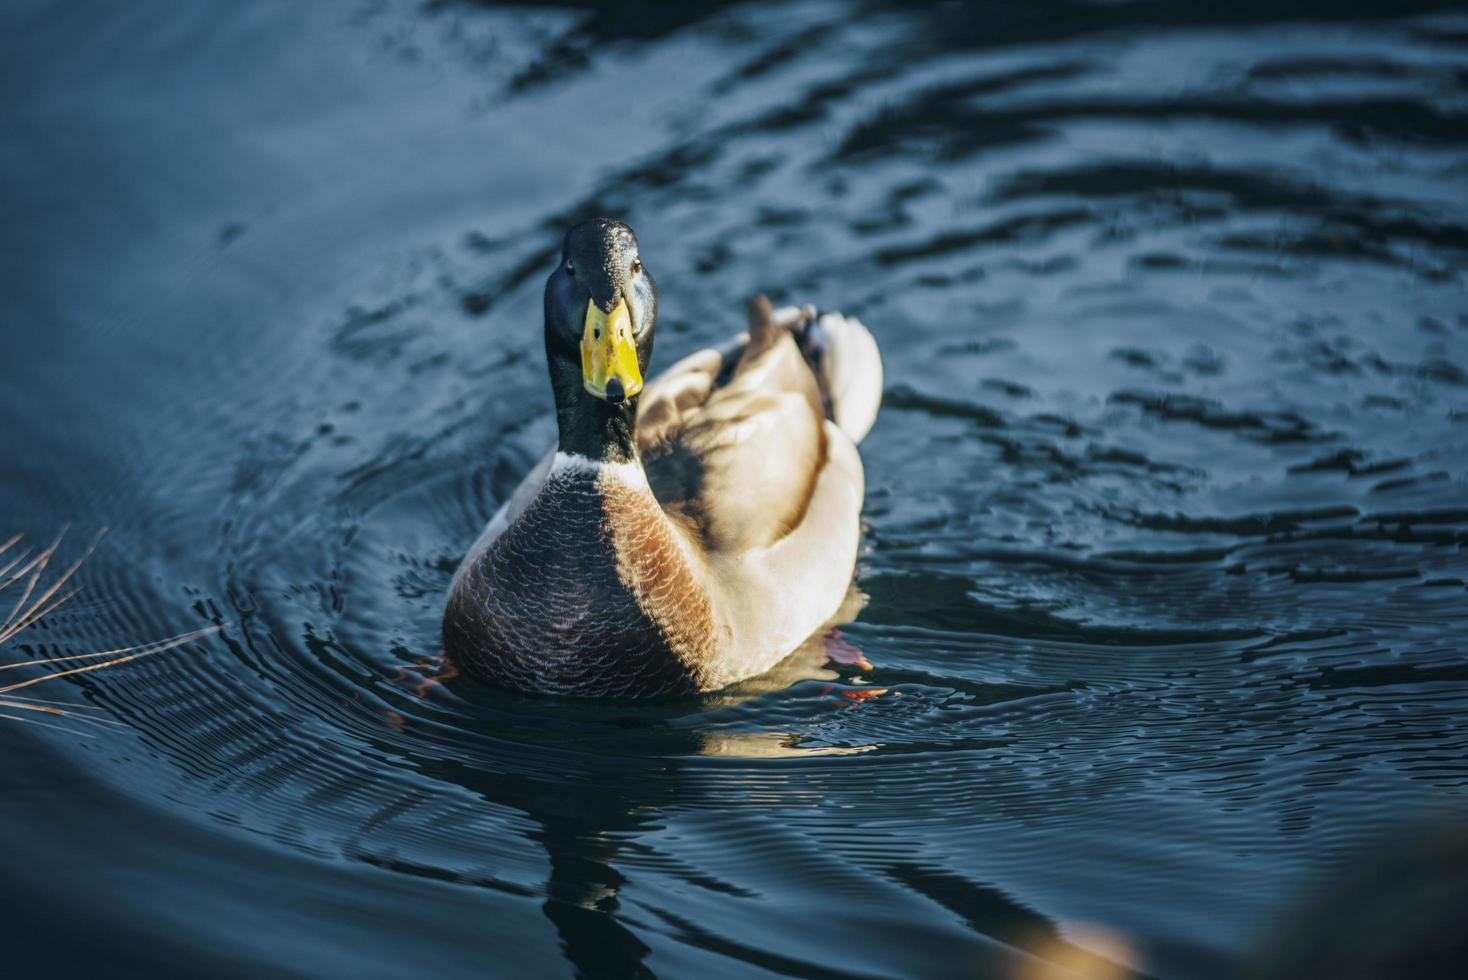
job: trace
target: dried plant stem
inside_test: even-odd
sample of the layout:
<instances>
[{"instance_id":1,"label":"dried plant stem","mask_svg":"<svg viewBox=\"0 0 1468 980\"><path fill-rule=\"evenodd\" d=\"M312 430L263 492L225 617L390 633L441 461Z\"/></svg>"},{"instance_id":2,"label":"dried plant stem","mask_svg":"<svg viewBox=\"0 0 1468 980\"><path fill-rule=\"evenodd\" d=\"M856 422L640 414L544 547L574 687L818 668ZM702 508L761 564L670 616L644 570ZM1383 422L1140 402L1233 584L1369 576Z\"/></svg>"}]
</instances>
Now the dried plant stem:
<instances>
[{"instance_id":1,"label":"dried plant stem","mask_svg":"<svg viewBox=\"0 0 1468 980\"><path fill-rule=\"evenodd\" d=\"M173 649L221 630L217 624L160 641L95 652L0 664L0 671L94 660L98 662L50 672L0 687L0 719L27 722L87 736L94 733L24 715L5 712L14 711L66 718L101 727L105 725L124 727L118 720L80 713L84 710L101 711L99 705L80 705L12 693L44 682L103 669ZM95 549L104 532L98 534L84 554L50 583L42 584L43 574L65 536L64 529L49 546L34 554L26 547L0 567L0 592L24 581L20 596L0 623L0 647L51 614L79 592L77 587L61 592ZM17 534L0 543L0 558L23 541L23 535Z\"/></svg>"}]
</instances>

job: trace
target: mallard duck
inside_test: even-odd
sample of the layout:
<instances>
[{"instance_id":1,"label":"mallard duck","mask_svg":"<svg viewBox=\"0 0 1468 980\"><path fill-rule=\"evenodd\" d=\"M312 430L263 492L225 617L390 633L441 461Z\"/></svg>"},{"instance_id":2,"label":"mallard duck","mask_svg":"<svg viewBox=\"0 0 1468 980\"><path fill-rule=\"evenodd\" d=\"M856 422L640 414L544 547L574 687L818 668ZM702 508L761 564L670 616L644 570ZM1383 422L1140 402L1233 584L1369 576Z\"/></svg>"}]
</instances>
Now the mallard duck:
<instances>
[{"instance_id":1,"label":"mallard duck","mask_svg":"<svg viewBox=\"0 0 1468 980\"><path fill-rule=\"evenodd\" d=\"M828 623L841 605L853 580L865 479L856 446L874 422L881 396L882 362L872 335L855 319L794 309L775 311L762 296L750 302L748 331L723 346L689 355L645 385L658 306L656 287L630 227L610 219L594 219L569 229L544 291L544 340L559 432L558 445L528 474L467 554L453 580L443 622L444 653L459 671L480 680L531 692L599 698L666 698L715 690L769 670Z\"/></svg>"}]
</instances>

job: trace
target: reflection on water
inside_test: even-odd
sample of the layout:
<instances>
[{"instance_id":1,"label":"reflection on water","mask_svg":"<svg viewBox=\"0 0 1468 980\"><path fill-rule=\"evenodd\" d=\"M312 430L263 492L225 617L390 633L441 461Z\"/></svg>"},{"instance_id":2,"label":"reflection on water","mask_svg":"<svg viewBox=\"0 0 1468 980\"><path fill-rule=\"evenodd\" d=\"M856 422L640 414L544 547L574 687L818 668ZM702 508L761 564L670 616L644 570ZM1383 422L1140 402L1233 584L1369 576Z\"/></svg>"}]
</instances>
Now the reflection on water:
<instances>
[{"instance_id":1,"label":"reflection on water","mask_svg":"<svg viewBox=\"0 0 1468 980\"><path fill-rule=\"evenodd\" d=\"M35 1L4 11L0 314L0 531L43 538L67 522L112 530L84 570L86 593L10 652L37 659L223 626L197 649L78 677L62 695L126 726L104 741L9 725L6 889L30 899L6 926L52 949L51 968L201 969L212 975L543 974L650 975L1219 977L1230 974L1310 881L1362 862L1365 845L1406 816L1462 806L1468 507L1468 21L1449 5L1050 3L1019 8L835 3L604 6L592 11L456 3L77 9ZM660 363L727 334L751 292L859 314L883 345L890 390L864 452L869 490L859 584L870 600L842 634L872 665L826 663L815 646L775 676L699 701L649 707L563 703L483 689L420 693L402 678L435 653L442 598L460 554L554 433L539 337L540 282L567 223L609 212L635 226L661 289ZM88 922L88 944L63 941L72 920Z\"/></svg>"}]
</instances>

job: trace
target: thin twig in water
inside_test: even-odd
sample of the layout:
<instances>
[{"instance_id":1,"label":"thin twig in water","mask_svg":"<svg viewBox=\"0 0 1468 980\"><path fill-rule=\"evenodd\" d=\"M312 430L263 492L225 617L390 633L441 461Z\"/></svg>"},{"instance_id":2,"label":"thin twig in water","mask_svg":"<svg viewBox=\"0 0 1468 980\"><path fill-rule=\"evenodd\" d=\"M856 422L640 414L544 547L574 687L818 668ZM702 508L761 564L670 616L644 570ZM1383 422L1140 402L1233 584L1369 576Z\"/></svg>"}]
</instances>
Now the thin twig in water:
<instances>
[{"instance_id":1,"label":"thin twig in water","mask_svg":"<svg viewBox=\"0 0 1468 980\"><path fill-rule=\"evenodd\" d=\"M0 687L0 709L61 717L99 726L106 725L125 727L119 720L80 713L79 709L104 710L95 705L73 705L65 702L12 693L44 682L114 666L169 650L217 632L223 627L215 625L152 643L140 644L103 651L0 664L0 671L90 660L99 662L55 671ZM23 550L0 569L0 592L25 579L26 584L18 600L0 624L0 646L49 615L80 591L75 587L53 599L94 551L104 532L98 534L84 554L49 584L41 586L42 575L66 534L64 529L49 546L33 556L29 547ZM32 723L90 737L92 733L32 717L0 711L0 719ZM21 542L24 536L18 534L0 543L0 557Z\"/></svg>"},{"instance_id":2,"label":"thin twig in water","mask_svg":"<svg viewBox=\"0 0 1468 980\"><path fill-rule=\"evenodd\" d=\"M77 593L78 589L73 589L51 604L46 604L71 578L95 549L105 531L98 534L86 551L22 613L21 610L39 582L41 573L59 545L66 532L62 532L53 544L41 553L39 564L32 574L24 592L11 613L0 626L0 644L4 642L57 608Z\"/></svg>"}]
</instances>

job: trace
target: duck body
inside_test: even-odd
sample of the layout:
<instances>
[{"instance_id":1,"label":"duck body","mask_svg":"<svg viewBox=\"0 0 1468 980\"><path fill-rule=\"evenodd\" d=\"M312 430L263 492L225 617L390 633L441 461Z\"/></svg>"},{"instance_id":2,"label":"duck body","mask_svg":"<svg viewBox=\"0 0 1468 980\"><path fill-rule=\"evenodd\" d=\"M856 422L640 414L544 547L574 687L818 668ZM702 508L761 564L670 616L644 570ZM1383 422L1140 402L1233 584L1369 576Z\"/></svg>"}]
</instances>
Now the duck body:
<instances>
[{"instance_id":1,"label":"duck body","mask_svg":"<svg viewBox=\"0 0 1468 980\"><path fill-rule=\"evenodd\" d=\"M629 228L600 219L568 232L562 264L547 283L546 340L561 439L493 518L454 576L444 618L444 650L464 674L524 691L580 697L668 698L715 690L768 670L832 620L850 588L859 540L864 476L856 445L875 417L881 389L881 361L871 336L856 320L795 310L773 311L762 298L750 305L750 329L723 348L689 355L643 389L640 372L650 355L656 297ZM597 352L610 336L621 347Z\"/></svg>"}]
</instances>

